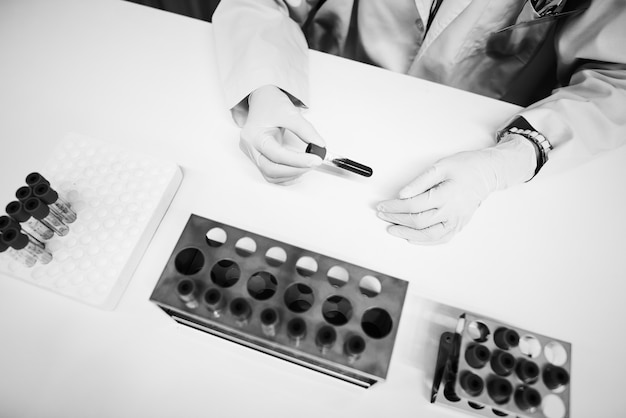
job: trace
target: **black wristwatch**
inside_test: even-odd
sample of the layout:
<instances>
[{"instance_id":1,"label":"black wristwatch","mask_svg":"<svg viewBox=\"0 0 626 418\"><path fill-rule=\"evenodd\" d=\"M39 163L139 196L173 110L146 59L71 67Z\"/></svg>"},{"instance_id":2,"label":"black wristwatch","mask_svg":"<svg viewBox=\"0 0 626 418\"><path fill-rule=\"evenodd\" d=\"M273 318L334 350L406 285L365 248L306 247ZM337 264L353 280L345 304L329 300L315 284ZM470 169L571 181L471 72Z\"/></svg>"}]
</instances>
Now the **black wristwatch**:
<instances>
[{"instance_id":1,"label":"black wristwatch","mask_svg":"<svg viewBox=\"0 0 626 418\"><path fill-rule=\"evenodd\" d=\"M501 130L497 132L497 142L501 141L509 134L514 134L522 136L531 142L535 147L537 162L536 168L533 177L536 175L547 161L549 152L553 148L547 138L539 132L524 118L518 115L514 120Z\"/></svg>"}]
</instances>

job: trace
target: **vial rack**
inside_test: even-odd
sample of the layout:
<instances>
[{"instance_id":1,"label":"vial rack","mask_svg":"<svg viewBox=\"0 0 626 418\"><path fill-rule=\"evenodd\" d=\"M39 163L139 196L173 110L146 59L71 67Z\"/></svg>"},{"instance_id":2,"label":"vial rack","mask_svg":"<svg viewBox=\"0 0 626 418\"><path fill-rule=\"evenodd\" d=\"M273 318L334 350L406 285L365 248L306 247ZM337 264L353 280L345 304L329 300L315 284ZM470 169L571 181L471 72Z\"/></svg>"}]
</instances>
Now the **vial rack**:
<instances>
[{"instance_id":1,"label":"vial rack","mask_svg":"<svg viewBox=\"0 0 626 418\"><path fill-rule=\"evenodd\" d=\"M176 192L182 179L182 172L177 165L77 134L68 134L50 156L46 165L39 171L54 184L58 192L65 197L77 214L77 220L72 223L69 234L63 237L55 236L46 242L46 247L53 255L52 261L45 265L37 264L30 269L7 257L0 257L0 272L92 306L108 310L114 309Z\"/></svg>"},{"instance_id":2,"label":"vial rack","mask_svg":"<svg viewBox=\"0 0 626 418\"><path fill-rule=\"evenodd\" d=\"M571 344L552 338L508 325L496 320L465 312L459 317L456 332L446 332L441 335L437 361L431 395L431 402L445 405L488 417L501 416L513 416L519 418L569 418L571 362Z\"/></svg>"},{"instance_id":3,"label":"vial rack","mask_svg":"<svg viewBox=\"0 0 626 418\"><path fill-rule=\"evenodd\" d=\"M406 292L409 282L228 225L192 214L189 219L166 265L150 299L177 322L364 387L368 387L386 378Z\"/></svg>"}]
</instances>

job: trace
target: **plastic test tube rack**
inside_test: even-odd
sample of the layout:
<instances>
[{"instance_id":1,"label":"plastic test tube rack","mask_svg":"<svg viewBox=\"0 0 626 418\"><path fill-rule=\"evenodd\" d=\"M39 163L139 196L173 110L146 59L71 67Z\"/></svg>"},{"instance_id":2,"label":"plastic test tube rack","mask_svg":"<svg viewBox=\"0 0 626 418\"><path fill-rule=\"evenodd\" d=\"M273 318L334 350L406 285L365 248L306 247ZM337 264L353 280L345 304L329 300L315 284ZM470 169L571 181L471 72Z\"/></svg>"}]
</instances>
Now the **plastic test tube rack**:
<instances>
[{"instance_id":1,"label":"plastic test tube rack","mask_svg":"<svg viewBox=\"0 0 626 418\"><path fill-rule=\"evenodd\" d=\"M438 357L432 391L431 402L445 405L489 417L510 416L521 418L568 418L569 413L571 364L571 344L552 338L508 325L492 319L467 313L460 316L456 332L446 332L441 335Z\"/></svg>"},{"instance_id":2,"label":"plastic test tube rack","mask_svg":"<svg viewBox=\"0 0 626 418\"><path fill-rule=\"evenodd\" d=\"M35 285L102 309L113 309L116 305L176 192L182 178L182 172L177 165L148 156L129 152L124 149L83 136L73 134L67 136L51 155L47 163L40 171L70 203L77 216L66 236L55 236L46 241L46 247L52 254L53 260L45 265L38 263L33 267L28 268L7 256L0 257L0 272L18 278Z\"/></svg>"},{"instance_id":3,"label":"plastic test tube rack","mask_svg":"<svg viewBox=\"0 0 626 418\"><path fill-rule=\"evenodd\" d=\"M386 377L406 293L408 282L221 223L192 214L151 296L151 300L178 322L367 388Z\"/></svg>"}]
</instances>

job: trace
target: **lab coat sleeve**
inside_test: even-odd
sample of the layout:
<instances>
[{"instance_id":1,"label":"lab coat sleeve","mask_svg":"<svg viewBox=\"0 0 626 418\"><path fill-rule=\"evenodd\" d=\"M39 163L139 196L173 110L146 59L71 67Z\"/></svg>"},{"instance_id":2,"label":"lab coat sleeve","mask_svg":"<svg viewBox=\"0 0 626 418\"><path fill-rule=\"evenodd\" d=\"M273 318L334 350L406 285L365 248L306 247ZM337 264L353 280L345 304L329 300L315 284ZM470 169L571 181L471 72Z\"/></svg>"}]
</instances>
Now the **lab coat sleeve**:
<instances>
[{"instance_id":1,"label":"lab coat sleeve","mask_svg":"<svg viewBox=\"0 0 626 418\"><path fill-rule=\"evenodd\" d=\"M247 112L247 97L254 90L265 85L274 85L291 95L294 102L304 105L308 102L308 45L299 24L303 23L311 7L308 1L300 0L222 0L212 18L219 75L228 107L233 111L234 119L238 120L237 114L244 116Z\"/></svg>"},{"instance_id":2,"label":"lab coat sleeve","mask_svg":"<svg viewBox=\"0 0 626 418\"><path fill-rule=\"evenodd\" d=\"M592 2L587 11L565 23L557 35L556 42L557 56L560 74L572 75L564 87L554 90L552 95L532 105L520 113L533 127L546 136L554 148L551 156L562 155L567 158L587 157L623 145L626 141L626 0L600 0Z\"/></svg>"}]
</instances>

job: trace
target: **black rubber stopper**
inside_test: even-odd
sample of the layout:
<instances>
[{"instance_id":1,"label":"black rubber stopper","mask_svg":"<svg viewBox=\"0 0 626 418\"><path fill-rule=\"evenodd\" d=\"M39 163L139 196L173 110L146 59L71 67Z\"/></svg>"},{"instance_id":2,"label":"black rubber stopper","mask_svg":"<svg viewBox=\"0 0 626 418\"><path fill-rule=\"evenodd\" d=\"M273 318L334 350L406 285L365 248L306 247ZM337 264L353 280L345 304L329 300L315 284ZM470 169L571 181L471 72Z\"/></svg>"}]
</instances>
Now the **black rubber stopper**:
<instances>
[{"instance_id":1,"label":"black rubber stopper","mask_svg":"<svg viewBox=\"0 0 626 418\"><path fill-rule=\"evenodd\" d=\"M465 354L465 358L467 362L470 366L478 369L483 367L488 361L490 357L490 350L486 346L479 344L470 344L466 350Z\"/></svg>"},{"instance_id":2,"label":"black rubber stopper","mask_svg":"<svg viewBox=\"0 0 626 418\"><path fill-rule=\"evenodd\" d=\"M347 339L344 345L344 350L346 354L350 356L354 356L362 354L365 350L366 346L365 340L361 336L357 335L353 335Z\"/></svg>"},{"instance_id":3,"label":"black rubber stopper","mask_svg":"<svg viewBox=\"0 0 626 418\"><path fill-rule=\"evenodd\" d=\"M42 183L34 186L33 191L34 196L40 199L44 202L48 204L55 203L58 199L58 193L49 186L49 184Z\"/></svg>"},{"instance_id":4,"label":"black rubber stopper","mask_svg":"<svg viewBox=\"0 0 626 418\"><path fill-rule=\"evenodd\" d=\"M252 312L250 304L243 298L239 297L232 300L230 304L230 311L236 319L242 321L248 319L251 315Z\"/></svg>"},{"instance_id":5,"label":"black rubber stopper","mask_svg":"<svg viewBox=\"0 0 626 418\"><path fill-rule=\"evenodd\" d=\"M22 234L18 229L9 228L2 233L2 239L4 243L17 250L21 250L28 245L29 241L28 237L24 234Z\"/></svg>"},{"instance_id":6,"label":"black rubber stopper","mask_svg":"<svg viewBox=\"0 0 626 418\"><path fill-rule=\"evenodd\" d=\"M544 368L543 374L543 379L546 386L551 390L556 389L569 383L569 374L564 368L556 366L549 365Z\"/></svg>"},{"instance_id":7,"label":"black rubber stopper","mask_svg":"<svg viewBox=\"0 0 626 418\"><path fill-rule=\"evenodd\" d=\"M48 180L38 172L33 172L28 175L27 175L25 180L27 185L34 188L36 186L40 184L45 184L49 185L50 184Z\"/></svg>"},{"instance_id":8,"label":"black rubber stopper","mask_svg":"<svg viewBox=\"0 0 626 418\"><path fill-rule=\"evenodd\" d=\"M15 194L16 198L20 201L24 202L26 200L31 197L33 197L33 191L30 187L26 186L21 186L23 187L18 188Z\"/></svg>"},{"instance_id":9,"label":"black rubber stopper","mask_svg":"<svg viewBox=\"0 0 626 418\"><path fill-rule=\"evenodd\" d=\"M519 343L519 334L514 330L509 328L501 327L495 331L494 336L494 341L497 346L503 350L507 350L511 348L517 347Z\"/></svg>"},{"instance_id":10,"label":"black rubber stopper","mask_svg":"<svg viewBox=\"0 0 626 418\"><path fill-rule=\"evenodd\" d=\"M515 367L516 361L514 356L508 352L500 350L495 350L492 354L490 363L493 371L497 374L501 376L507 376L511 374Z\"/></svg>"},{"instance_id":11,"label":"black rubber stopper","mask_svg":"<svg viewBox=\"0 0 626 418\"><path fill-rule=\"evenodd\" d=\"M307 153L313 154L319 156L323 161L325 157L327 150L324 148L316 145L312 143L308 143L306 150L306 154Z\"/></svg>"},{"instance_id":12,"label":"black rubber stopper","mask_svg":"<svg viewBox=\"0 0 626 418\"><path fill-rule=\"evenodd\" d=\"M0 233L8 228L13 228L19 230L21 229L19 223L10 217L6 215L2 215L1 217L0 215Z\"/></svg>"},{"instance_id":13,"label":"black rubber stopper","mask_svg":"<svg viewBox=\"0 0 626 418\"><path fill-rule=\"evenodd\" d=\"M516 373L520 380L525 383L532 383L536 381L539 375L539 368L535 362L531 361L523 358L518 361L516 368Z\"/></svg>"},{"instance_id":14,"label":"black rubber stopper","mask_svg":"<svg viewBox=\"0 0 626 418\"><path fill-rule=\"evenodd\" d=\"M481 394L484 388L484 383L483 379L479 376L469 371L464 371L461 375L460 380L460 384L467 394L471 396L477 396Z\"/></svg>"},{"instance_id":15,"label":"black rubber stopper","mask_svg":"<svg viewBox=\"0 0 626 418\"><path fill-rule=\"evenodd\" d=\"M536 390L530 387L526 386L519 386L516 390L514 395L514 399L516 404L518 408L524 411L528 411L532 410L536 408L541 404L542 398L540 393Z\"/></svg>"},{"instance_id":16,"label":"black rubber stopper","mask_svg":"<svg viewBox=\"0 0 626 418\"><path fill-rule=\"evenodd\" d=\"M25 211L23 206L21 202L17 201L12 201L7 205L5 209L7 214L18 222L24 222L28 220L31 216Z\"/></svg>"},{"instance_id":17,"label":"black rubber stopper","mask_svg":"<svg viewBox=\"0 0 626 418\"><path fill-rule=\"evenodd\" d=\"M301 317L291 318L287 324L287 333L289 337L298 339L299 338L303 338L306 334L306 323Z\"/></svg>"},{"instance_id":18,"label":"black rubber stopper","mask_svg":"<svg viewBox=\"0 0 626 418\"><path fill-rule=\"evenodd\" d=\"M499 377L492 377L487 383L487 391L489 395L494 402L498 404L503 404L508 402L513 390L511 383L507 379Z\"/></svg>"},{"instance_id":19,"label":"black rubber stopper","mask_svg":"<svg viewBox=\"0 0 626 418\"><path fill-rule=\"evenodd\" d=\"M30 198L23 203L24 208L28 214L39 220L46 218L49 215L50 211L49 207L40 200L36 198Z\"/></svg>"}]
</instances>

